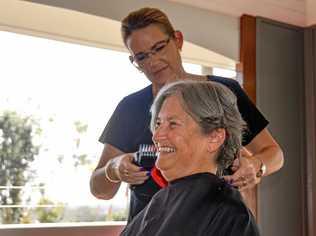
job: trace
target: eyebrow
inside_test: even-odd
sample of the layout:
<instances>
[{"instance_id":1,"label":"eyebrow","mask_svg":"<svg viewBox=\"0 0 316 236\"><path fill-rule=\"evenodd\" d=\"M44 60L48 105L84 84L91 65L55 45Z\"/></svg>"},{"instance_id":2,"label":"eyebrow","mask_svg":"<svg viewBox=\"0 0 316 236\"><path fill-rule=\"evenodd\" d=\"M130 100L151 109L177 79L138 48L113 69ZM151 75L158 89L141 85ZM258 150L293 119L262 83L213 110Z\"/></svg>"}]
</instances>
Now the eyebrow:
<instances>
[{"instance_id":1,"label":"eyebrow","mask_svg":"<svg viewBox=\"0 0 316 236\"><path fill-rule=\"evenodd\" d=\"M153 50L158 44L165 42L165 40L162 40L157 42L152 46L151 46L149 50ZM139 52L134 55L136 56L137 55L146 54L146 52Z\"/></svg>"},{"instance_id":2,"label":"eyebrow","mask_svg":"<svg viewBox=\"0 0 316 236\"><path fill-rule=\"evenodd\" d=\"M166 120L168 121L173 120L179 120L183 122L184 120L177 116L170 116L169 118L168 116ZM160 121L163 120L159 117L157 117L156 121Z\"/></svg>"}]
</instances>

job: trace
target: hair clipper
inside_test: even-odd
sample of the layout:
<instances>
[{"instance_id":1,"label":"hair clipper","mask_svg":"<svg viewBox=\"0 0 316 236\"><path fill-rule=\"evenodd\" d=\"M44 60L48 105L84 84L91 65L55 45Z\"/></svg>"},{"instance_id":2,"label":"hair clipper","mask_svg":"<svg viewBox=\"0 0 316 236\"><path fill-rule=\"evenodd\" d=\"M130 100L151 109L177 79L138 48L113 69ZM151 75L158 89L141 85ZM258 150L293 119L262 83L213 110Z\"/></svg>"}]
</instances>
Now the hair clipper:
<instances>
[{"instance_id":1,"label":"hair clipper","mask_svg":"<svg viewBox=\"0 0 316 236\"><path fill-rule=\"evenodd\" d=\"M158 153L157 155L156 147L152 144L140 144L138 150L134 156L134 158L133 162L137 165L147 170L151 170L155 165L155 164L157 157Z\"/></svg>"}]
</instances>

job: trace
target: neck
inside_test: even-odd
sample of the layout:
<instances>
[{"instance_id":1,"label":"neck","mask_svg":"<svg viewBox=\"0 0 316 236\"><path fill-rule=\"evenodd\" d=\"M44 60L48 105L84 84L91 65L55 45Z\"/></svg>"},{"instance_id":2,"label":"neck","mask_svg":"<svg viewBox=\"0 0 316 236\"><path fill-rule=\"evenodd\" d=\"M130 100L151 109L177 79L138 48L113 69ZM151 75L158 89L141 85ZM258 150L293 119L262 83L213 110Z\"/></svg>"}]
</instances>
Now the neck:
<instances>
[{"instance_id":1,"label":"neck","mask_svg":"<svg viewBox=\"0 0 316 236\"><path fill-rule=\"evenodd\" d=\"M169 182L183 177L188 176L195 174L202 173L211 173L215 175L216 175L217 169L217 164L214 163L210 161L206 161L208 162L201 163L197 165L198 164L194 164L190 166L186 165L185 168L175 168L167 170L160 170L165 179Z\"/></svg>"},{"instance_id":2,"label":"neck","mask_svg":"<svg viewBox=\"0 0 316 236\"><path fill-rule=\"evenodd\" d=\"M176 75L165 82L167 83L163 84L152 84L152 88L153 96L155 97L161 88L166 84L167 84L181 80L190 80L203 81L207 80L207 77L203 75L197 75L188 73L183 70L182 71L176 74L174 74Z\"/></svg>"}]
</instances>

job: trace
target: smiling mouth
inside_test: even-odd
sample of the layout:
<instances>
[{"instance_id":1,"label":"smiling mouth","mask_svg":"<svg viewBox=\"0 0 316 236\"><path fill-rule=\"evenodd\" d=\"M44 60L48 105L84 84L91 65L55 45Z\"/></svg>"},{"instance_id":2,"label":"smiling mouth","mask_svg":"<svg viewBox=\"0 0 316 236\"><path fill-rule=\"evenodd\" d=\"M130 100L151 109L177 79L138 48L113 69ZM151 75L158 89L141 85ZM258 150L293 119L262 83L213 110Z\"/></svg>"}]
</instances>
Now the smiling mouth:
<instances>
[{"instance_id":1,"label":"smiling mouth","mask_svg":"<svg viewBox=\"0 0 316 236\"><path fill-rule=\"evenodd\" d=\"M155 75L158 74L168 68L168 66L166 66L154 72Z\"/></svg>"},{"instance_id":2,"label":"smiling mouth","mask_svg":"<svg viewBox=\"0 0 316 236\"><path fill-rule=\"evenodd\" d=\"M158 153L171 153L175 152L175 148L171 147L158 147Z\"/></svg>"}]
</instances>

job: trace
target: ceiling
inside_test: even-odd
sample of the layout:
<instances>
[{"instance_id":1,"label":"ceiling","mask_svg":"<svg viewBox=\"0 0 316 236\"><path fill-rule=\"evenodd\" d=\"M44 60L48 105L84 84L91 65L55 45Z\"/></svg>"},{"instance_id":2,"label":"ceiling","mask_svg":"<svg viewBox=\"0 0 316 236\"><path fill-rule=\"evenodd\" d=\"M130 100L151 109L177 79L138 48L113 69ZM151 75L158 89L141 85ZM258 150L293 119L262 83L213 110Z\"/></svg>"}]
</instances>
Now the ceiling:
<instances>
[{"instance_id":1,"label":"ceiling","mask_svg":"<svg viewBox=\"0 0 316 236\"><path fill-rule=\"evenodd\" d=\"M300 26L305 26L309 25L316 24L316 22L310 22L313 17L309 17L308 11L309 12L316 12L315 0L193 0L168 0L170 1L205 9L214 11L238 17L243 14L247 14L255 16L259 16L268 18L283 22ZM313 11L309 8L315 7Z\"/></svg>"},{"instance_id":2,"label":"ceiling","mask_svg":"<svg viewBox=\"0 0 316 236\"><path fill-rule=\"evenodd\" d=\"M108 48L121 51L126 51L125 47L121 39L120 30L120 22L107 18L59 7L54 7L43 4L35 4L28 1L12 0L0 1L0 30L2 30L47 38L102 48ZM199 64L209 67L216 67L230 69L235 69L236 61L233 59L202 47L186 41L182 51L183 58L187 62ZM49 2L49 0L44 1Z\"/></svg>"},{"instance_id":3,"label":"ceiling","mask_svg":"<svg viewBox=\"0 0 316 236\"><path fill-rule=\"evenodd\" d=\"M62 1L50 0L30 0L26 1L16 0L0 0L0 30L4 30L60 40L93 46L110 48L118 50L125 50L119 32L119 21L111 20L107 18L78 11L72 11L66 8L59 8L48 6L59 2L66 5L73 1L80 7L87 7L92 6L85 0ZM316 13L316 0L193 0L168 0L169 3L178 3L178 7L187 5L222 14L232 16L237 19L243 14L247 14L255 16L260 16L300 26L312 25L316 23L316 19L312 17L308 18L309 12ZM236 61L232 58L229 58L193 44L186 42L184 46L183 55L188 61L212 67L211 66L234 69ZM110 8L118 0L112 1L108 0L107 5ZM29 2L44 2L47 4L33 4ZM107 34L104 30L106 27L111 34ZM126 4L120 6L123 8L129 3L122 1ZM142 2L134 1L138 4ZM309 19L315 20L313 23ZM315 11L311 10L315 7Z\"/></svg>"}]
</instances>

